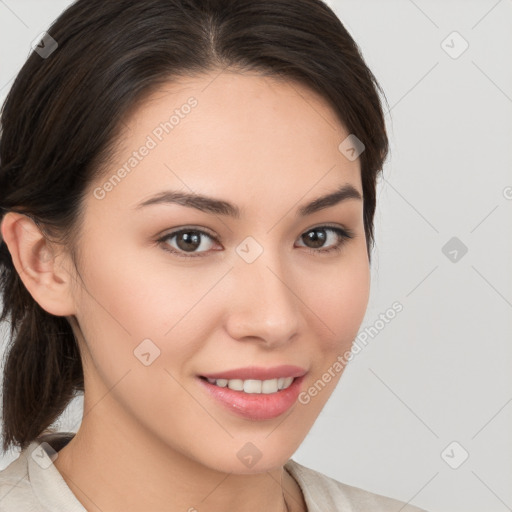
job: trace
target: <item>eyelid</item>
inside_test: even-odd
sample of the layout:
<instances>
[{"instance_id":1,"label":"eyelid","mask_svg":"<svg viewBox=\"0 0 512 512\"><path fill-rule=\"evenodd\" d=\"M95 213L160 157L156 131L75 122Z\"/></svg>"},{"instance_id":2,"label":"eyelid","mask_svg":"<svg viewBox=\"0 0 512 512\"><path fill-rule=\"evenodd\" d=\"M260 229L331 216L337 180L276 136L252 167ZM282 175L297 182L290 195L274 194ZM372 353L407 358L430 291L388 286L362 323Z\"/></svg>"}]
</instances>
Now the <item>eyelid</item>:
<instances>
[{"instance_id":1,"label":"eyelid","mask_svg":"<svg viewBox=\"0 0 512 512\"><path fill-rule=\"evenodd\" d=\"M327 228L338 229L351 236L355 236L355 232L349 228L342 224L338 223L324 223L320 224L315 224L312 226L304 230L302 233L303 234L312 230L317 229Z\"/></svg>"},{"instance_id":2,"label":"eyelid","mask_svg":"<svg viewBox=\"0 0 512 512\"><path fill-rule=\"evenodd\" d=\"M183 231L194 231L203 233L207 235L212 238L216 238L216 234L212 231L207 228L193 225L186 225L175 228L164 230L156 235L158 237L167 237L179 233Z\"/></svg>"}]
</instances>

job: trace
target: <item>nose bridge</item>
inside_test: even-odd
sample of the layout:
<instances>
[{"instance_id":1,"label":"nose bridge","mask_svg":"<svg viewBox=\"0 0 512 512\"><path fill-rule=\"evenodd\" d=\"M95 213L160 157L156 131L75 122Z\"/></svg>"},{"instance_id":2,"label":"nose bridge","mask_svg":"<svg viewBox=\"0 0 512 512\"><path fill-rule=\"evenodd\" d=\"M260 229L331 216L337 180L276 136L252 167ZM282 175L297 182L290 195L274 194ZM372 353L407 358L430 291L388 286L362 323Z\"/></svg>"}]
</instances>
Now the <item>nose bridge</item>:
<instances>
[{"instance_id":1,"label":"nose bridge","mask_svg":"<svg viewBox=\"0 0 512 512\"><path fill-rule=\"evenodd\" d=\"M293 291L292 274L278 249L260 248L260 254L252 261L246 256L258 249L250 239L245 247L243 242L237 249L237 253L241 248L246 250L235 261L234 276L233 305L230 316L230 323L234 337L258 337L270 343L284 343L296 332L298 325L298 300Z\"/></svg>"}]
</instances>

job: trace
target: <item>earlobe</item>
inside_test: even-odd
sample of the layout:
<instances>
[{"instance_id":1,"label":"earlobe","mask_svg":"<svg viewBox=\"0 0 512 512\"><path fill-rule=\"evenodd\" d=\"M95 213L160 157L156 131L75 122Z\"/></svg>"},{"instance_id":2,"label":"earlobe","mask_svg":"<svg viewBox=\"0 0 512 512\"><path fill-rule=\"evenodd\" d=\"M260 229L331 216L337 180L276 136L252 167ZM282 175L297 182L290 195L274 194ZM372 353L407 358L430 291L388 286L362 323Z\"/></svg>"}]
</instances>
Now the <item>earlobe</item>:
<instances>
[{"instance_id":1,"label":"earlobe","mask_svg":"<svg viewBox=\"0 0 512 512\"><path fill-rule=\"evenodd\" d=\"M39 228L31 218L25 215L9 211L2 220L1 229L2 237L7 245L15 267L23 283L36 302L46 311L57 316L71 315L75 313L75 309L70 287L72 277L61 262L63 255L56 254L54 246L43 234Z\"/></svg>"}]
</instances>

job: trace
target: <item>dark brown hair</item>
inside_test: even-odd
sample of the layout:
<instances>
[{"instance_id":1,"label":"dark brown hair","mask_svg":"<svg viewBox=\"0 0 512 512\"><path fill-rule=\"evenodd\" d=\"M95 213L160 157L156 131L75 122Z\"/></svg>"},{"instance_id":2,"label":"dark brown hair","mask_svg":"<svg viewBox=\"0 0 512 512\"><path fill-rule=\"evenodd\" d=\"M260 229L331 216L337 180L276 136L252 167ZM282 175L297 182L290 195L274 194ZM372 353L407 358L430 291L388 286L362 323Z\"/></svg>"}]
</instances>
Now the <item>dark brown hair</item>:
<instances>
[{"instance_id":1,"label":"dark brown hair","mask_svg":"<svg viewBox=\"0 0 512 512\"><path fill-rule=\"evenodd\" d=\"M112 154L123 119L158 86L174 79L223 69L254 70L270 76L307 85L328 101L347 130L363 142L366 150L360 155L364 208L364 224L369 258L373 243L373 221L376 203L376 181L389 149L377 80L366 65L356 43L330 8L319 0L77 0L47 30L58 46L52 53L43 57L36 51L32 52L18 74L3 106L0 127L0 221L9 210L23 213L34 220L43 233L68 247L76 264L74 251L86 188L101 174L102 166ZM4 364L3 393L3 451L15 444L23 449L57 419L77 392L84 392L83 372L79 349L69 321L44 311L27 291L14 267L6 242L0 242L0 289L3 295L3 308L0 320L10 320L10 344Z\"/></svg>"}]
</instances>

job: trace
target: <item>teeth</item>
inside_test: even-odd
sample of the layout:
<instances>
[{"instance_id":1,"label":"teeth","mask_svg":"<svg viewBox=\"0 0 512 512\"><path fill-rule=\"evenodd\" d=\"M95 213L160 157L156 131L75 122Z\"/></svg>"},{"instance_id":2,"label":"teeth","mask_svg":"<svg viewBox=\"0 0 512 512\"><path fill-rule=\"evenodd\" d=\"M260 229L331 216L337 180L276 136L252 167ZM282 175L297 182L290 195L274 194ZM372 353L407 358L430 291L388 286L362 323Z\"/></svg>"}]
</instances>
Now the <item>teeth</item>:
<instances>
[{"instance_id":1,"label":"teeth","mask_svg":"<svg viewBox=\"0 0 512 512\"><path fill-rule=\"evenodd\" d=\"M261 394L262 388L262 381L258 380L245 380L243 383L243 391L246 393L256 393Z\"/></svg>"},{"instance_id":2,"label":"teeth","mask_svg":"<svg viewBox=\"0 0 512 512\"><path fill-rule=\"evenodd\" d=\"M279 388L278 387L278 379L270 379L272 380L268 380L262 381L261 389L261 393L268 394L276 392Z\"/></svg>"},{"instance_id":3,"label":"teeth","mask_svg":"<svg viewBox=\"0 0 512 512\"><path fill-rule=\"evenodd\" d=\"M243 391L244 383L244 381L239 379L230 379L227 384L228 388L234 390L239 391Z\"/></svg>"},{"instance_id":4,"label":"teeth","mask_svg":"<svg viewBox=\"0 0 512 512\"><path fill-rule=\"evenodd\" d=\"M286 378L282 377L275 379L265 380L247 379L249 380L233 379L213 379L209 378L207 379L209 383L214 384L220 387L227 387L230 389L238 391L242 391L249 394L271 394L287 388L290 386L294 379L293 377L288 377Z\"/></svg>"}]
</instances>

